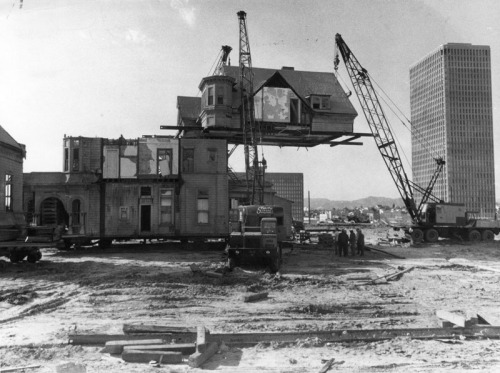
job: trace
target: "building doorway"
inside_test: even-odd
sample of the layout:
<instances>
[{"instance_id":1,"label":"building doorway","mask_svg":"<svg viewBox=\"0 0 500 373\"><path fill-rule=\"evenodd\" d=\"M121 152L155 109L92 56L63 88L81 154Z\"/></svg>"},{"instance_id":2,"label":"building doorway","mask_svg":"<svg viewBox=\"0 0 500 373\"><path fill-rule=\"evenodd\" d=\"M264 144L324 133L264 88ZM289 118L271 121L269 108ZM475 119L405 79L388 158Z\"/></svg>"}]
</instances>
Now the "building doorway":
<instances>
[{"instance_id":1,"label":"building doorway","mask_svg":"<svg viewBox=\"0 0 500 373\"><path fill-rule=\"evenodd\" d=\"M141 205L140 208L141 217L140 218L140 228L141 232L147 232L151 231L151 205Z\"/></svg>"},{"instance_id":2,"label":"building doorway","mask_svg":"<svg viewBox=\"0 0 500 373\"><path fill-rule=\"evenodd\" d=\"M68 226L69 222L69 216L64 207L63 203L59 199L54 197L50 197L42 201L40 209L40 221L41 225L50 226L54 226L61 225Z\"/></svg>"}]
</instances>

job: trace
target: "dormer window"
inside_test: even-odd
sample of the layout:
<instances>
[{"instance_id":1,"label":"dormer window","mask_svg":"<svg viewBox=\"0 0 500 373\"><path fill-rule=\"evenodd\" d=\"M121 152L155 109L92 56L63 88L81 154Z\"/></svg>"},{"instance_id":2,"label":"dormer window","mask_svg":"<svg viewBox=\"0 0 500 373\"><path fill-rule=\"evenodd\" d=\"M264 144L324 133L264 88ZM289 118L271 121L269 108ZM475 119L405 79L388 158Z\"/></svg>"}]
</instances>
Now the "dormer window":
<instances>
[{"instance_id":1,"label":"dormer window","mask_svg":"<svg viewBox=\"0 0 500 373\"><path fill-rule=\"evenodd\" d=\"M310 103L313 109L316 110L330 110L330 96L315 95L311 95L310 98Z\"/></svg>"}]
</instances>

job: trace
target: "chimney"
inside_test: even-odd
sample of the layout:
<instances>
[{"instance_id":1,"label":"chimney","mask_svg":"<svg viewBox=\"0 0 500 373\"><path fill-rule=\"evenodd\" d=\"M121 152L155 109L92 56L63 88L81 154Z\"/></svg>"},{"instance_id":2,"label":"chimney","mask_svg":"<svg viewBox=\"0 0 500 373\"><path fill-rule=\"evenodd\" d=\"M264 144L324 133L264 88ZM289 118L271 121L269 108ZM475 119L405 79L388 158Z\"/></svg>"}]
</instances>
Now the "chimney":
<instances>
[{"instance_id":1,"label":"chimney","mask_svg":"<svg viewBox=\"0 0 500 373\"><path fill-rule=\"evenodd\" d=\"M282 69L283 70L290 70L294 71L294 67L287 66L283 66Z\"/></svg>"}]
</instances>

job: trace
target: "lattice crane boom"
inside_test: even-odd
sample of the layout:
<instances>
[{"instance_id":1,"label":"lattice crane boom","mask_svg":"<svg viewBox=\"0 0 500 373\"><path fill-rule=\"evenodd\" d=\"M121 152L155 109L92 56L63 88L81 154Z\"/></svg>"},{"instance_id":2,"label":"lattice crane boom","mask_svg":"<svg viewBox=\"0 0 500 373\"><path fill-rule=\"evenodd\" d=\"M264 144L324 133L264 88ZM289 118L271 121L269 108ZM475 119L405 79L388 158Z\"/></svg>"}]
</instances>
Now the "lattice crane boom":
<instances>
[{"instance_id":1,"label":"lattice crane boom","mask_svg":"<svg viewBox=\"0 0 500 373\"><path fill-rule=\"evenodd\" d=\"M344 41L340 34L336 34L335 39L336 43L335 70L337 70L339 62L338 51L341 54L350 78L351 82L356 93L364 114L377 145L379 151L382 156L384 161L412 219L417 222L420 220L420 214L424 204L432 197L432 190L441 172L445 162L442 158L436 159L438 166L427 188L414 188L422 192L422 198L417 208L415 201L412 186L416 186L409 179L406 173L395 141L390 127L368 73L361 65Z\"/></svg>"},{"instance_id":2,"label":"lattice crane boom","mask_svg":"<svg viewBox=\"0 0 500 373\"><path fill-rule=\"evenodd\" d=\"M263 183L259 174L259 160L258 156L254 108L253 91L253 78L252 61L246 21L246 14L243 10L237 13L239 21L239 79L241 98L240 122L243 130L245 162L246 178L248 199L250 204L254 204L258 193L259 204L263 204Z\"/></svg>"}]
</instances>

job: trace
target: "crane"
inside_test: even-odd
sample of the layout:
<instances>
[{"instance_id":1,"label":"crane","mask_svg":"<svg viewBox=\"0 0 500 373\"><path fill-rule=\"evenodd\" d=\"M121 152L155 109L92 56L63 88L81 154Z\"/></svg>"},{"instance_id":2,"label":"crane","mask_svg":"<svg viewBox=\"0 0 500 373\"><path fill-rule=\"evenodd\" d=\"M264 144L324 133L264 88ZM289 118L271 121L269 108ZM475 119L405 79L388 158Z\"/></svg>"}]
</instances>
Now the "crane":
<instances>
[{"instance_id":1,"label":"crane","mask_svg":"<svg viewBox=\"0 0 500 373\"><path fill-rule=\"evenodd\" d=\"M379 151L388 169L408 212L415 223L417 224L421 223L421 212L426 203L431 199L437 202L443 202L431 194L437 180L445 164L445 160L441 157L435 157L437 167L428 185L425 189L410 181L406 173L395 141L391 130L367 70L362 66L344 41L340 34L335 35L336 50L334 62L334 67L337 71L340 60L337 54L340 52L348 72L350 79L358 98L371 131L374 137ZM414 189L423 195L417 207L414 196Z\"/></svg>"},{"instance_id":2,"label":"crane","mask_svg":"<svg viewBox=\"0 0 500 373\"><path fill-rule=\"evenodd\" d=\"M239 21L239 80L241 99L240 123L243 130L245 163L247 191L248 199L250 204L256 203L256 197L258 197L258 203L263 205L263 178L260 171L257 147L257 140L253 94L253 77L252 62L246 20L246 12L240 11L237 13ZM265 158L262 161L263 170L265 167Z\"/></svg>"},{"instance_id":3,"label":"crane","mask_svg":"<svg viewBox=\"0 0 500 373\"><path fill-rule=\"evenodd\" d=\"M228 61L229 55L233 48L227 45L223 45L221 48L220 57L214 70L212 74L210 74L214 76L217 75L222 75L224 66L229 65L230 65L230 59L228 64Z\"/></svg>"}]
</instances>

